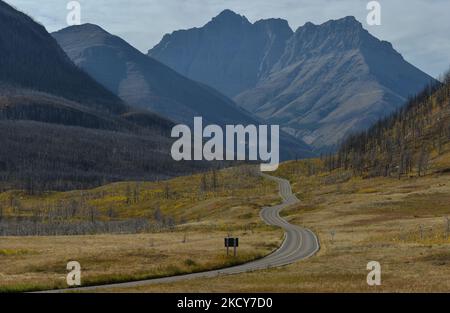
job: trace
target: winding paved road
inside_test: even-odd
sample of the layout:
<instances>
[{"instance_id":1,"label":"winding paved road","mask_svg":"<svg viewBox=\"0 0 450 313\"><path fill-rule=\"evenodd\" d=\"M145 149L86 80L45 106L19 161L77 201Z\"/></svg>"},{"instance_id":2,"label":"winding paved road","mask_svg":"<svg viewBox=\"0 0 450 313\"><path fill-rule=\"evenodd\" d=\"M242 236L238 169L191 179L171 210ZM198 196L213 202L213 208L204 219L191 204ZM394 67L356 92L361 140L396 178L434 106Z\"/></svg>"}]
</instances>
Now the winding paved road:
<instances>
[{"instance_id":1,"label":"winding paved road","mask_svg":"<svg viewBox=\"0 0 450 313\"><path fill-rule=\"evenodd\" d=\"M308 229L290 224L280 216L280 211L293 204L299 202L296 196L292 193L290 184L287 180L263 174L262 176L275 181L279 184L280 195L283 200L282 204L271 207L263 208L260 213L261 218L269 225L278 226L285 230L285 238L281 247L271 254L261 259L240 265L223 269L169 277L139 281L106 285L75 288L49 291L47 292L82 291L93 291L97 289L125 288L142 286L151 284L176 282L182 280L200 278L216 277L220 275L235 274L264 269L286 265L305 259L315 254L319 249L319 242L316 235Z\"/></svg>"}]
</instances>

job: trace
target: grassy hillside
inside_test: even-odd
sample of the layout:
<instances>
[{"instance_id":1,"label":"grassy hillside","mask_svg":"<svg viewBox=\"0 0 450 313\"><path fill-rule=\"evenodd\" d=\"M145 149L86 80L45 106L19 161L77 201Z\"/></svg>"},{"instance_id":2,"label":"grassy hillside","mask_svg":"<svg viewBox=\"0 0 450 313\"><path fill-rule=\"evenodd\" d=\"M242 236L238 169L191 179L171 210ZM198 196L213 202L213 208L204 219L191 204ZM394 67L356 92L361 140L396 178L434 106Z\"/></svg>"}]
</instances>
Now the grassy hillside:
<instances>
[{"instance_id":1,"label":"grassy hillside","mask_svg":"<svg viewBox=\"0 0 450 313\"><path fill-rule=\"evenodd\" d=\"M341 146L336 156L331 155L326 158L327 168L331 170L337 168L352 169L354 173L368 177L382 176L389 177L399 177L413 175L420 176L426 174L430 159L444 154L449 151L450 135L450 74L446 75L444 82L429 87L420 94L413 98L402 108L394 114L380 121L367 131L350 137Z\"/></svg>"}]
</instances>

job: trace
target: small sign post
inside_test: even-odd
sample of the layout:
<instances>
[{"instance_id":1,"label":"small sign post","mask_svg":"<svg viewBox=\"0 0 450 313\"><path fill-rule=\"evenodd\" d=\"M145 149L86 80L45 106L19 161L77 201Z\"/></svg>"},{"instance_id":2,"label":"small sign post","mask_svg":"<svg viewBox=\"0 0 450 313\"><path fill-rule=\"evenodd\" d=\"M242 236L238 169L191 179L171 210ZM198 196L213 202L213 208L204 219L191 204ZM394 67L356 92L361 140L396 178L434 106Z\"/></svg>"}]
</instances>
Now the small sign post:
<instances>
[{"instance_id":1,"label":"small sign post","mask_svg":"<svg viewBox=\"0 0 450 313\"><path fill-rule=\"evenodd\" d=\"M447 240L449 238L450 230L450 218L448 217L446 217L447 224L446 227L446 236Z\"/></svg>"},{"instance_id":2,"label":"small sign post","mask_svg":"<svg viewBox=\"0 0 450 313\"><path fill-rule=\"evenodd\" d=\"M330 235L331 233L331 242L333 243L334 242L335 234L336 234L335 230L331 230Z\"/></svg>"},{"instance_id":3,"label":"small sign post","mask_svg":"<svg viewBox=\"0 0 450 313\"><path fill-rule=\"evenodd\" d=\"M229 254L229 248L232 247L234 248L234 255L236 258L237 254L237 248L239 245L239 238L234 238L228 237L224 239L225 246L227 250L227 257Z\"/></svg>"}]
</instances>

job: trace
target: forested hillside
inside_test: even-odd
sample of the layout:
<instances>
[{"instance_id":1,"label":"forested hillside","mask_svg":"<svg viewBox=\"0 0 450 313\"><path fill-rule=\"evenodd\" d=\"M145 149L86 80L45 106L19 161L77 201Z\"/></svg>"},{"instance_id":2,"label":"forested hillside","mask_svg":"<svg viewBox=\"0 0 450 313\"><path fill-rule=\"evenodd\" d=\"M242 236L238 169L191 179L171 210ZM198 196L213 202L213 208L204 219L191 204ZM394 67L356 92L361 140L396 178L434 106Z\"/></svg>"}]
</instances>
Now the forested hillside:
<instances>
[{"instance_id":1,"label":"forested hillside","mask_svg":"<svg viewBox=\"0 0 450 313\"><path fill-rule=\"evenodd\" d=\"M450 150L450 73L448 73L442 83L437 83L428 87L422 92L409 100L408 104L392 115L381 120L367 131L349 137L341 146L337 154L325 156L326 166L329 170L337 168L353 169L356 174L370 177L379 176L394 176L400 178L405 175L426 175L431 157L437 158Z\"/></svg>"}]
</instances>

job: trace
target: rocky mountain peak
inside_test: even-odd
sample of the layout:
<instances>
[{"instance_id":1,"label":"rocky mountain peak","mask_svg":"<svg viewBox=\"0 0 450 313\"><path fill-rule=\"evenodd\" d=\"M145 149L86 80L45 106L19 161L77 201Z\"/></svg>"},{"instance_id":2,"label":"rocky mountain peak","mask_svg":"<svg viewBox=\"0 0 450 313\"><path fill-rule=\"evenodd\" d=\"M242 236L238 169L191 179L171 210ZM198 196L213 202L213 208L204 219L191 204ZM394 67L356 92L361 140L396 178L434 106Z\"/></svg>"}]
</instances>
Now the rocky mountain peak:
<instances>
[{"instance_id":1,"label":"rocky mountain peak","mask_svg":"<svg viewBox=\"0 0 450 313\"><path fill-rule=\"evenodd\" d=\"M331 20L319 25L309 22L298 28L292 37L287 43L285 52L281 59L281 63L276 67L284 66L296 62L306 56L319 54L321 55L338 50L342 51L359 49L364 45L377 45L380 41L368 33L363 27L361 23L352 16L348 16L343 18L335 20Z\"/></svg>"},{"instance_id":2,"label":"rocky mountain peak","mask_svg":"<svg viewBox=\"0 0 450 313\"><path fill-rule=\"evenodd\" d=\"M185 76L212 86L232 97L244 108L263 120L282 125L284 130L320 149L328 149L352 131L360 130L403 104L406 98L422 89L432 78L408 63L393 49L392 45L371 35L355 17L349 16L319 24L307 23L293 32L286 21L279 19L262 20L251 24L245 19L246 24L232 23L227 24L214 22L218 17L213 20L215 27L203 27L184 31L164 38L162 42L149 51L149 55L168 65ZM219 19L241 21L245 18L226 10Z\"/></svg>"},{"instance_id":3,"label":"rocky mountain peak","mask_svg":"<svg viewBox=\"0 0 450 313\"><path fill-rule=\"evenodd\" d=\"M251 24L245 16L237 14L231 10L227 9L220 13L215 17L208 23L209 25L214 24L226 25L241 24Z\"/></svg>"},{"instance_id":4,"label":"rocky mountain peak","mask_svg":"<svg viewBox=\"0 0 450 313\"><path fill-rule=\"evenodd\" d=\"M319 25L314 24L310 22L305 23L304 25L298 28L295 32L296 36L302 36L306 35L310 33L319 33L323 36L329 36L333 34L337 36L342 36L342 38L352 35L354 36L368 33L363 27L363 26L354 16L348 16L343 18L335 20L331 20Z\"/></svg>"}]
</instances>

